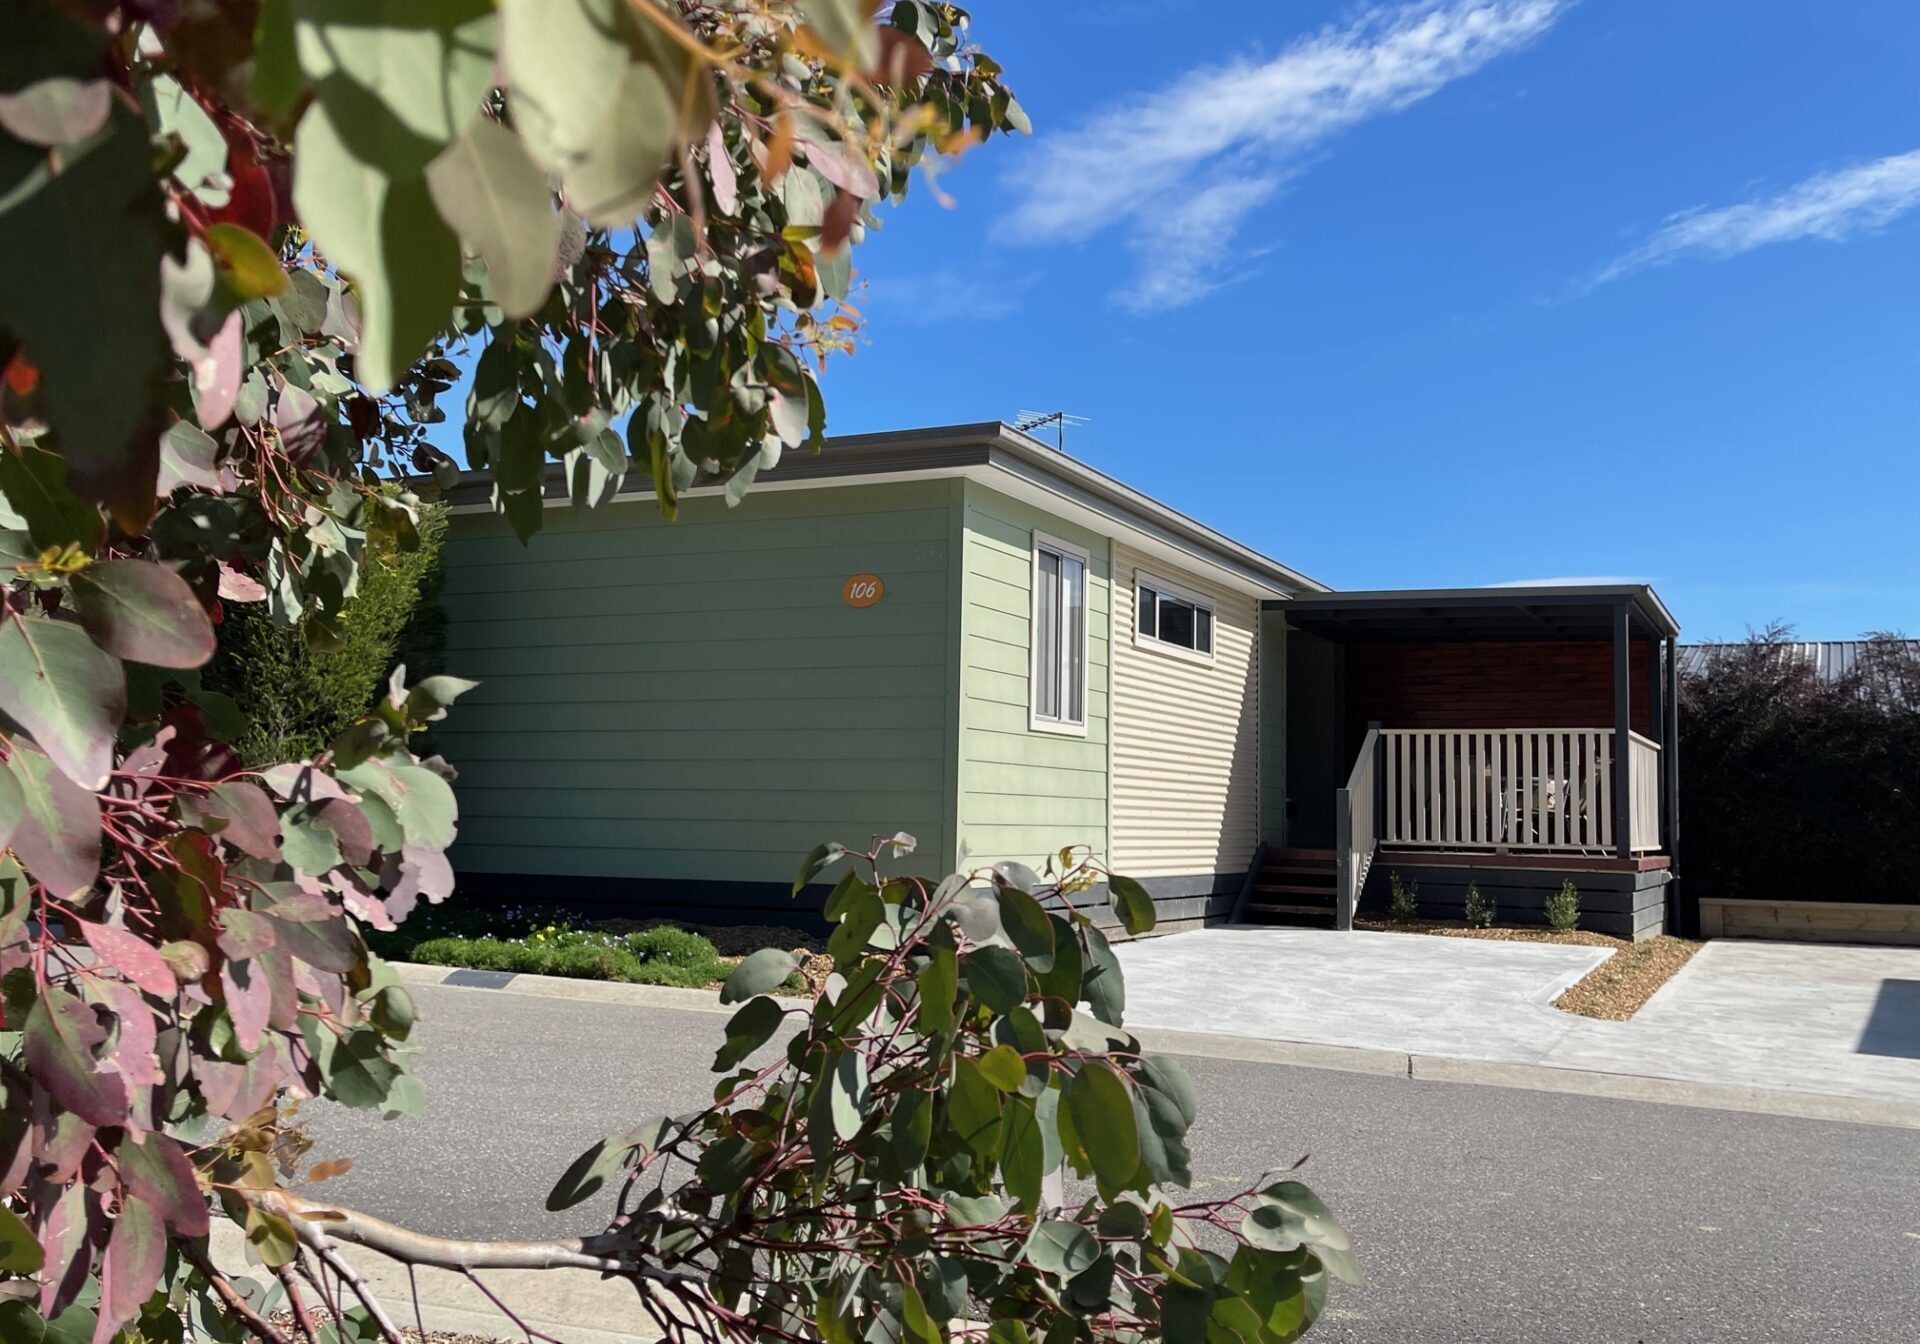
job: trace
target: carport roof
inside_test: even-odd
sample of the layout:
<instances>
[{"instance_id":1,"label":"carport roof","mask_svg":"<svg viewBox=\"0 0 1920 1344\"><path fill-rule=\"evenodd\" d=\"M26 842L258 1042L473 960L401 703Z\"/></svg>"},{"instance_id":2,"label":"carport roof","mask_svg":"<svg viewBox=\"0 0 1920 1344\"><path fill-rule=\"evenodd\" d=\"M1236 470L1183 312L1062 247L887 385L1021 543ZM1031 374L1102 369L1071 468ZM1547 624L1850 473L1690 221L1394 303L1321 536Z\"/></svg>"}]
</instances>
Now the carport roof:
<instances>
[{"instance_id":1,"label":"carport roof","mask_svg":"<svg viewBox=\"0 0 1920 1344\"><path fill-rule=\"evenodd\" d=\"M1452 642L1511 640L1607 640L1613 637L1615 613L1624 607L1635 634L1677 637L1680 627L1649 584L1613 585L1541 585L1446 589L1416 589L1308 593L1263 604L1270 610L1282 611L1292 627L1345 643Z\"/></svg>"}]
</instances>

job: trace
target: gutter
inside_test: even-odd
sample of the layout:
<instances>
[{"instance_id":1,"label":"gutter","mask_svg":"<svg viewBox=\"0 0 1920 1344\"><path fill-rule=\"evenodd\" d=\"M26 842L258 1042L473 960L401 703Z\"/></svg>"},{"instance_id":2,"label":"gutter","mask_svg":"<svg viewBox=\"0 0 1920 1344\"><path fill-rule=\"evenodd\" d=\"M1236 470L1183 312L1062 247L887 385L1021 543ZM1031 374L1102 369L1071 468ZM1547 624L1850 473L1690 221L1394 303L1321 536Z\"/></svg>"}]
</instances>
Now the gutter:
<instances>
[{"instance_id":1,"label":"gutter","mask_svg":"<svg viewBox=\"0 0 1920 1344\"><path fill-rule=\"evenodd\" d=\"M1280 593L1329 593L1331 588L1266 556L1131 487L999 421L830 438L818 453L790 449L779 465L760 474L756 483L774 484L839 478L854 481L865 476L905 470L958 475L980 468L997 469L1148 532L1217 557L1224 566ZM490 503L490 473L467 471L443 495L456 508ZM615 494L613 503L652 499L654 492L645 474L631 469L626 479L631 485ZM543 492L550 505L566 498L567 485L561 463L547 466ZM688 492L691 497L721 491L715 485Z\"/></svg>"}]
</instances>

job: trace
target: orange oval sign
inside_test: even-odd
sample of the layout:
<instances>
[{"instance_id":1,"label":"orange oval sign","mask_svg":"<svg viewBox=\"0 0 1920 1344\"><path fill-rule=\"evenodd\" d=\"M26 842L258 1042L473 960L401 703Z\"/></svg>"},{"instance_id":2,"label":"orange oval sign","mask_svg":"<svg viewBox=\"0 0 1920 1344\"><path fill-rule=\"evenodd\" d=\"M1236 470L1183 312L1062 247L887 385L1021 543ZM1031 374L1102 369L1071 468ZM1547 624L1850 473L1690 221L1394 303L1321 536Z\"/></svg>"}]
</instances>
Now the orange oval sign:
<instances>
[{"instance_id":1,"label":"orange oval sign","mask_svg":"<svg viewBox=\"0 0 1920 1344\"><path fill-rule=\"evenodd\" d=\"M884 583L878 576L870 574L859 574L848 579L843 586L843 602L854 607L868 607L878 602L884 594Z\"/></svg>"}]
</instances>

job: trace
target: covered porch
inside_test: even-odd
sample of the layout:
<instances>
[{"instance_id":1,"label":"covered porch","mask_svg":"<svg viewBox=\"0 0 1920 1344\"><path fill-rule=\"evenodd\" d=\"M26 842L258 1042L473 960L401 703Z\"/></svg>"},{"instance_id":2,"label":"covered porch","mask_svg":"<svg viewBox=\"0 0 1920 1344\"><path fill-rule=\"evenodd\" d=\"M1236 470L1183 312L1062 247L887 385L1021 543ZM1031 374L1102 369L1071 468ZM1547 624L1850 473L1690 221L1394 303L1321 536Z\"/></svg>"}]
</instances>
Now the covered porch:
<instances>
[{"instance_id":1,"label":"covered porch","mask_svg":"<svg viewBox=\"0 0 1920 1344\"><path fill-rule=\"evenodd\" d=\"M1282 917L1324 912L1336 927L1350 927L1355 911L1385 906L1389 872L1419 884L1423 916L1459 918L1470 883L1497 902L1502 922L1544 922L1544 898L1571 879L1581 893L1584 927L1636 938L1669 927L1678 813L1675 704L1678 626L1650 586L1602 585L1329 593L1269 603L1262 619L1281 623L1267 647L1286 658L1284 812L1270 817L1263 870L1242 909Z\"/></svg>"}]
</instances>

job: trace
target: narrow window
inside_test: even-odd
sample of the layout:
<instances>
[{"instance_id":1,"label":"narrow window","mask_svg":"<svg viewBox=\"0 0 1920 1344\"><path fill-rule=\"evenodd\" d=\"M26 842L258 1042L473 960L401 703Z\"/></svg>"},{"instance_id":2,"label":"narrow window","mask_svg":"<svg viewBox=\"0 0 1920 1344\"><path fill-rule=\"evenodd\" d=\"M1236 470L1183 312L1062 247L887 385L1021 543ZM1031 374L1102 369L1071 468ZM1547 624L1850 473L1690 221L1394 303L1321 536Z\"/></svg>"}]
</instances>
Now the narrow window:
<instances>
[{"instance_id":1,"label":"narrow window","mask_svg":"<svg viewBox=\"0 0 1920 1344\"><path fill-rule=\"evenodd\" d=\"M1076 550L1036 535L1034 545L1031 712L1034 726L1052 730L1077 730L1085 727L1086 717L1087 558Z\"/></svg>"},{"instance_id":2,"label":"narrow window","mask_svg":"<svg viewBox=\"0 0 1920 1344\"><path fill-rule=\"evenodd\" d=\"M1137 584L1138 601L1137 638L1210 656L1213 650L1214 611L1202 600L1169 590L1158 582L1141 579Z\"/></svg>"}]
</instances>

